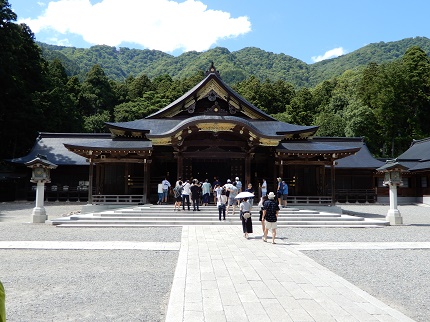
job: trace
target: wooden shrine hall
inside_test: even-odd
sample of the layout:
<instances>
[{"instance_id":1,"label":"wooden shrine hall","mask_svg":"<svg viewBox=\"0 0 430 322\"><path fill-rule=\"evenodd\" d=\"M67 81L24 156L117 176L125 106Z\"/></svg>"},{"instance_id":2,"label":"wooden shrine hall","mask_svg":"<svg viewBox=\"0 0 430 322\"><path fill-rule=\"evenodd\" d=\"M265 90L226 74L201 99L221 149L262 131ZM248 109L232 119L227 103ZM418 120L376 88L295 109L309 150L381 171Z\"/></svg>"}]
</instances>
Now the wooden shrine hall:
<instances>
[{"instance_id":1,"label":"wooden shrine hall","mask_svg":"<svg viewBox=\"0 0 430 322\"><path fill-rule=\"evenodd\" d=\"M128 122L106 123L110 133L103 134L65 133L41 133L32 151L27 156L10 161L23 164L37 154L46 155L49 161L60 166L52 174L52 185L61 186L86 186L89 201L102 200L99 196L137 196L141 203L155 202L157 194L157 184L166 177L173 185L179 177L186 179L195 178L201 181L208 179L211 183L216 176L221 182L239 177L245 186L250 182L256 189L264 177L269 185L269 191L276 190L276 177L281 177L290 185L290 196L312 197L327 198L334 203L336 188L359 189L373 189L374 172L382 163L371 156L362 138L343 138L315 137L318 126L301 126L278 121L247 101L223 82L219 73L212 64L201 82L169 105L145 118Z\"/></svg>"}]
</instances>

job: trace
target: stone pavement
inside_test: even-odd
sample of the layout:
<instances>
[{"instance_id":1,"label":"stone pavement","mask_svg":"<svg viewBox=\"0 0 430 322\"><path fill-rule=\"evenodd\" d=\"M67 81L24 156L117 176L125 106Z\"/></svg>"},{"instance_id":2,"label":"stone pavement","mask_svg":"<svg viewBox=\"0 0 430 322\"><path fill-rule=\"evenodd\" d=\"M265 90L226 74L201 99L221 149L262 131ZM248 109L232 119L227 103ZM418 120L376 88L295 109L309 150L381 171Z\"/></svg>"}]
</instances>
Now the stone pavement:
<instances>
[{"instance_id":1,"label":"stone pavement","mask_svg":"<svg viewBox=\"0 0 430 322\"><path fill-rule=\"evenodd\" d=\"M252 234L249 240L244 238L240 228L233 226L184 226L179 257L171 292L166 322L253 321L361 321L414 321L335 274L300 252L299 249L307 249L314 243L290 244L283 240L277 239L277 244L271 244L269 237L267 243L263 242L259 233ZM352 243L318 243L315 247L353 247L362 249L371 248L430 248L430 243Z\"/></svg>"}]
</instances>

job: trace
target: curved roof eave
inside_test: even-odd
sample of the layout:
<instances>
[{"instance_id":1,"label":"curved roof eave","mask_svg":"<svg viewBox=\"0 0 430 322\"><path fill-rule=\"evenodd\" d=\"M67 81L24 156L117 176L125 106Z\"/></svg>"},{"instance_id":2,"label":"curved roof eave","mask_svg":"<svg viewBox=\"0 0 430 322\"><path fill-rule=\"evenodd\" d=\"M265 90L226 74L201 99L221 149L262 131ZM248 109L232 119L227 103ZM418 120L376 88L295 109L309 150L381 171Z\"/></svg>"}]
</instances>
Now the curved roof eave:
<instances>
[{"instance_id":1,"label":"curved roof eave","mask_svg":"<svg viewBox=\"0 0 430 322\"><path fill-rule=\"evenodd\" d=\"M166 136L176 132L179 130L198 123L205 122L213 123L222 122L231 122L240 125L242 125L264 137L281 138L288 134L292 134L307 133L311 135L319 128L315 126L303 126L286 123L278 121L250 120L234 116L198 115L200 116L194 116L184 119L141 119L133 121L120 123L108 123L111 127L119 130L133 132L146 132L148 138Z\"/></svg>"}]
</instances>

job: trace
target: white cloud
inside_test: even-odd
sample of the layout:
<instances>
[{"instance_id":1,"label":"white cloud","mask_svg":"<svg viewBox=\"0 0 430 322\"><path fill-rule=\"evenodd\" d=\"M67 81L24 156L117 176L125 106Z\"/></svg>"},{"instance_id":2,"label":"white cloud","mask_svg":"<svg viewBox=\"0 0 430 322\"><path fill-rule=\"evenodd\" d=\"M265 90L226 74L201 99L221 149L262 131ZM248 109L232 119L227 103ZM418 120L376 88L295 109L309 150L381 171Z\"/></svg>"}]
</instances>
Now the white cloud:
<instances>
[{"instance_id":1,"label":"white cloud","mask_svg":"<svg viewBox=\"0 0 430 322\"><path fill-rule=\"evenodd\" d=\"M196 0L188 0L181 2L162 0L104 0L93 5L87 0L61 0L55 2L51 1L42 15L34 19L29 18L19 20L28 25L35 34L43 30L53 30L63 35L72 34L81 35L84 40L92 44L103 44L113 46L119 46L122 42L138 44L146 48L170 52L177 50L189 51L193 50L200 51L207 50L219 40L226 38L233 38L251 31L251 24L248 17L244 16L232 18L228 12L213 10L208 10L206 5Z\"/></svg>"},{"instance_id":2,"label":"white cloud","mask_svg":"<svg viewBox=\"0 0 430 322\"><path fill-rule=\"evenodd\" d=\"M337 47L339 48L335 48L328 51L323 55L321 56L312 56L311 58L313 62L317 62L328 59L337 57L343 55L347 53L342 47Z\"/></svg>"}]
</instances>

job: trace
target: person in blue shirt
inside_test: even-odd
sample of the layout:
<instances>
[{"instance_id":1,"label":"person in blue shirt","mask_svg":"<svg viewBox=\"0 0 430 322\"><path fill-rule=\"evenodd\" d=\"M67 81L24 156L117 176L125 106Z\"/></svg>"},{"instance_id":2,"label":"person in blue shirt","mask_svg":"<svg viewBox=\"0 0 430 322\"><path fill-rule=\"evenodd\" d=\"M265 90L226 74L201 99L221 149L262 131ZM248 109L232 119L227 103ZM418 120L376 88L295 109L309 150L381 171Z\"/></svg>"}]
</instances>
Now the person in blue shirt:
<instances>
[{"instance_id":1,"label":"person in blue shirt","mask_svg":"<svg viewBox=\"0 0 430 322\"><path fill-rule=\"evenodd\" d=\"M288 184L284 181L282 181L282 185L283 189L282 193L283 205L282 207L285 208L287 207L288 190Z\"/></svg>"}]
</instances>

